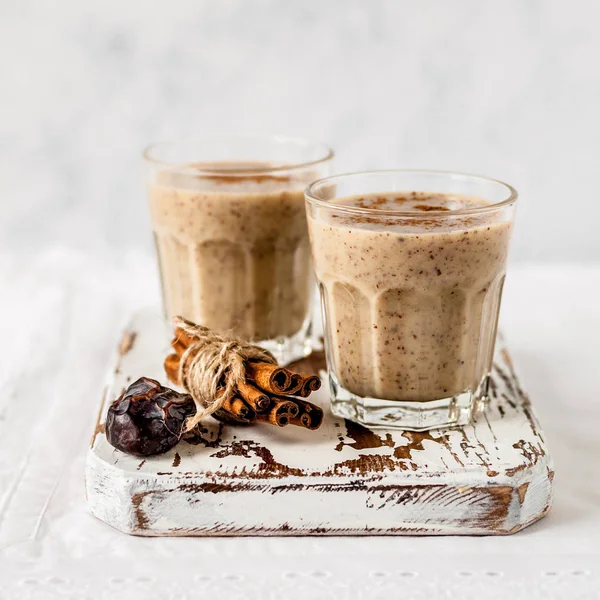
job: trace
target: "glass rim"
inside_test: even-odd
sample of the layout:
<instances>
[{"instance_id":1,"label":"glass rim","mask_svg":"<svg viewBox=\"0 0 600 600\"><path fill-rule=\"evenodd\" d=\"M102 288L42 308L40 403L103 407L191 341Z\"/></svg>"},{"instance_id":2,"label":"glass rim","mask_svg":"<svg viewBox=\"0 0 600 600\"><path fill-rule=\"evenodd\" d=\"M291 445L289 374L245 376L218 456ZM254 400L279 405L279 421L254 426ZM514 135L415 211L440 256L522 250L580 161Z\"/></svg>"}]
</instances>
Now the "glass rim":
<instances>
[{"instance_id":1,"label":"glass rim","mask_svg":"<svg viewBox=\"0 0 600 600\"><path fill-rule=\"evenodd\" d=\"M418 219L442 216L447 217L485 213L514 204L518 198L518 191L510 185L500 180L479 175L450 171L430 169L388 169L351 172L325 177L310 183L305 190L305 201L313 205L329 208L333 206L341 212L372 216L393 216ZM480 206L451 210L434 210L423 213L414 211L355 207L336 203L331 200L324 200L315 195L314 189L327 183L333 183L337 180L361 176L376 175L393 175L391 174L418 175L437 175L446 176L454 180L468 180L496 184L504 188L509 195L503 200Z\"/></svg>"},{"instance_id":2,"label":"glass rim","mask_svg":"<svg viewBox=\"0 0 600 600\"><path fill-rule=\"evenodd\" d=\"M255 175L300 170L329 161L334 157L334 150L326 144L321 142L314 142L305 138L293 137L280 135L258 134L216 134L189 138L182 140L162 140L148 144L144 149L142 155L144 162L173 171L186 172L192 172L196 175L217 175L225 177L230 176L234 178L240 175L249 174ZM308 149L312 148L323 151L318 158L311 160L285 163L266 168L256 167L239 168L234 170L215 167L199 168L190 166L190 161L184 163L176 162L170 162L159 159L155 154L158 149L187 142L233 141L237 139L264 141L271 141L284 144L289 144Z\"/></svg>"}]
</instances>

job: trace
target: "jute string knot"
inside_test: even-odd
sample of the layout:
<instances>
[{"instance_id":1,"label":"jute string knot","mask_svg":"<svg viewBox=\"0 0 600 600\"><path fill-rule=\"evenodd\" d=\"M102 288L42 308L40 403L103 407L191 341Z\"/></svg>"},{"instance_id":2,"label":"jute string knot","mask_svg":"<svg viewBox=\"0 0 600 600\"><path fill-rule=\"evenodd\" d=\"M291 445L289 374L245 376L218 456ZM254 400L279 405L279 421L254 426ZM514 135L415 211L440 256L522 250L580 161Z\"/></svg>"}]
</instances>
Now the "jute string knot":
<instances>
[{"instance_id":1,"label":"jute string knot","mask_svg":"<svg viewBox=\"0 0 600 600\"><path fill-rule=\"evenodd\" d=\"M179 365L179 380L195 402L197 411L195 415L189 418L186 424L186 430L191 430L204 417L220 409L224 403L235 395L237 386L245 381L247 361L257 361L277 364L275 357L268 351L243 340L218 334L201 325L197 325L179 316L174 316L173 321L176 328L180 328L193 339L182 355Z\"/></svg>"}]
</instances>

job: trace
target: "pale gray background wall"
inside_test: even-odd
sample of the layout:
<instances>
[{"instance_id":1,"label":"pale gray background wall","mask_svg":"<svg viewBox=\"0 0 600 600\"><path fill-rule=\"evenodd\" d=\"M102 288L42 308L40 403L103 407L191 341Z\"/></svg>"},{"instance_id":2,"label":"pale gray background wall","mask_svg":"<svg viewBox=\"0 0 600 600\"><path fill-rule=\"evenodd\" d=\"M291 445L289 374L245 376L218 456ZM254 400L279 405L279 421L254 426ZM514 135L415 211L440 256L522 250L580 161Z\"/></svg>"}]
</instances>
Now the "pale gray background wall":
<instances>
[{"instance_id":1,"label":"pale gray background wall","mask_svg":"<svg viewBox=\"0 0 600 600\"><path fill-rule=\"evenodd\" d=\"M600 255L597 173L600 156L600 5L592 0L415 1L386 0L186 0L163 2L141 0L0 1L0 250L27 252L58 245L72 246L97 255L130 251L152 252L145 209L139 153L147 141L192 132L277 132L329 141L338 151L337 171L367 168L416 167L451 169L486 174L511 182L523 195L513 258L522 261L597 261Z\"/></svg>"}]
</instances>

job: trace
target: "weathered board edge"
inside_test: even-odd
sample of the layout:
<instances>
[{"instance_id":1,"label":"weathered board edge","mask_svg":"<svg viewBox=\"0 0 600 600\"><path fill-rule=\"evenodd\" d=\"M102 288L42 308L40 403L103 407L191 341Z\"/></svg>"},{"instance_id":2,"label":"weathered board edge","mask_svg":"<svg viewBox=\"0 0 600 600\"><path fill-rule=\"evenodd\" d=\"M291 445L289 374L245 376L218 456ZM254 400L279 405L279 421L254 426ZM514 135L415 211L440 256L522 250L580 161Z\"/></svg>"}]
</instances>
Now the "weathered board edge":
<instances>
[{"instance_id":1,"label":"weathered board edge","mask_svg":"<svg viewBox=\"0 0 600 600\"><path fill-rule=\"evenodd\" d=\"M542 459L511 477L502 478L491 485L473 488L466 479L463 484L448 485L441 479L402 478L390 473L383 478L379 476L357 478L350 484L317 477L304 485L292 480L253 479L233 481L216 477L206 478L201 474L194 478L178 476L162 475L159 488L148 489L149 478L121 471L90 452L86 470L86 486L92 514L122 532L145 536L313 535L505 535L517 532L543 517L550 509L552 498L552 482L553 474L551 460ZM307 502L306 489L318 489L320 494L353 494L365 501L371 492L410 496L417 489L435 491L443 487L453 493L469 496L468 508L482 503L492 495L495 499L487 511L474 518L465 518L454 527L437 513L439 506L421 506L418 512L420 521L413 520L414 505L397 505L388 525L379 528L366 526L341 528L329 525L330 511L319 514L320 499L314 506ZM161 525L162 517L152 508L160 505L165 493L186 493L190 502L206 509L217 494L238 493L241 505L262 506L255 514L255 523L243 526L225 525L219 526L186 527L175 521L172 526ZM267 528L263 526L264 514L269 511L267 499L283 492L287 495L286 502L293 508L278 524ZM308 517L321 522L314 526L302 525ZM179 515L182 522L196 509L190 506L188 515ZM367 509L363 515L357 514L357 519L368 519ZM110 486L102 486L105 481L110 481Z\"/></svg>"}]
</instances>

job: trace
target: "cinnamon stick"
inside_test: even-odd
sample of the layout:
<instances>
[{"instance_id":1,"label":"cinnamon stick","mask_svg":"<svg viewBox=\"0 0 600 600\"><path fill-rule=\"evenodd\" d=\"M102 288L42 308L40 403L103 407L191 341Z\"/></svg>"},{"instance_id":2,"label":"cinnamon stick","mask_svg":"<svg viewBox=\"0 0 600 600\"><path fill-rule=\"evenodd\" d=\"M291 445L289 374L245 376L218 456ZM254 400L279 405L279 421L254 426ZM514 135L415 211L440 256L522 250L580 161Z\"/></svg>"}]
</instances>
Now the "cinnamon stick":
<instances>
[{"instance_id":1,"label":"cinnamon stick","mask_svg":"<svg viewBox=\"0 0 600 600\"><path fill-rule=\"evenodd\" d=\"M311 430L311 420L309 414L303 413L298 416L290 419L290 424L303 427Z\"/></svg>"},{"instance_id":2,"label":"cinnamon stick","mask_svg":"<svg viewBox=\"0 0 600 600\"><path fill-rule=\"evenodd\" d=\"M271 405L271 401L268 395L267 395L256 387L246 381L238 385L237 387L240 397L251 407L257 412L265 412Z\"/></svg>"},{"instance_id":3,"label":"cinnamon stick","mask_svg":"<svg viewBox=\"0 0 600 600\"><path fill-rule=\"evenodd\" d=\"M216 419L224 423L239 425L238 424L248 425L251 422L243 419L242 419L227 411L222 409L218 409L211 415Z\"/></svg>"},{"instance_id":4,"label":"cinnamon stick","mask_svg":"<svg viewBox=\"0 0 600 600\"><path fill-rule=\"evenodd\" d=\"M300 374L294 373L283 367L261 362L249 362L247 366L247 376L251 380L260 388L264 391L270 394L283 395L299 395L302 397L307 397L314 391L318 390L321 386L321 382L318 376L310 374Z\"/></svg>"},{"instance_id":5,"label":"cinnamon stick","mask_svg":"<svg viewBox=\"0 0 600 600\"><path fill-rule=\"evenodd\" d=\"M296 417L299 413L299 408L295 403L289 400L273 397L272 400L272 405L269 411L265 413L258 413L255 418L259 421L265 422L282 427L288 424L292 418Z\"/></svg>"},{"instance_id":6,"label":"cinnamon stick","mask_svg":"<svg viewBox=\"0 0 600 600\"><path fill-rule=\"evenodd\" d=\"M181 357L184 353L194 341L193 337L180 328L176 328L174 333L174 337L170 343L176 354Z\"/></svg>"},{"instance_id":7,"label":"cinnamon stick","mask_svg":"<svg viewBox=\"0 0 600 600\"><path fill-rule=\"evenodd\" d=\"M315 375L301 375L303 382L297 394L298 395L304 398L308 397L313 391L317 391L321 386L321 381L319 377Z\"/></svg>"},{"instance_id":8,"label":"cinnamon stick","mask_svg":"<svg viewBox=\"0 0 600 600\"><path fill-rule=\"evenodd\" d=\"M177 342L177 345L186 349L194 342L194 337L189 334L179 327L177 327L174 332L174 339L172 345Z\"/></svg>"},{"instance_id":9,"label":"cinnamon stick","mask_svg":"<svg viewBox=\"0 0 600 600\"><path fill-rule=\"evenodd\" d=\"M297 403L295 399L290 399L285 397L281 397L273 396L272 399L273 404L279 404L283 410L287 411L291 417L296 417L300 412L300 408Z\"/></svg>"},{"instance_id":10,"label":"cinnamon stick","mask_svg":"<svg viewBox=\"0 0 600 600\"><path fill-rule=\"evenodd\" d=\"M284 368L274 364L263 362L247 362L247 378L252 381L260 388L267 393L282 394L286 393L292 383L292 376L291 372Z\"/></svg>"},{"instance_id":11,"label":"cinnamon stick","mask_svg":"<svg viewBox=\"0 0 600 600\"><path fill-rule=\"evenodd\" d=\"M221 410L225 411L243 422L252 422L256 417L256 411L240 398L234 395L234 397L225 401L222 406Z\"/></svg>"},{"instance_id":12,"label":"cinnamon stick","mask_svg":"<svg viewBox=\"0 0 600 600\"><path fill-rule=\"evenodd\" d=\"M303 380L302 375L290 372L291 382L289 388L284 392L284 395L293 395L297 393L301 390L303 384Z\"/></svg>"},{"instance_id":13,"label":"cinnamon stick","mask_svg":"<svg viewBox=\"0 0 600 600\"><path fill-rule=\"evenodd\" d=\"M318 429L322 423L324 414L322 409L318 406L305 400L298 399L294 399L294 401L299 408L299 413L297 416L290 419L291 424L302 426L308 428L306 429L314 430Z\"/></svg>"},{"instance_id":14,"label":"cinnamon stick","mask_svg":"<svg viewBox=\"0 0 600 600\"><path fill-rule=\"evenodd\" d=\"M164 363L164 368L168 378L172 382L177 385L180 385L181 383L179 379L179 369L180 357L176 354L170 354L165 358Z\"/></svg>"},{"instance_id":15,"label":"cinnamon stick","mask_svg":"<svg viewBox=\"0 0 600 600\"><path fill-rule=\"evenodd\" d=\"M185 345L183 341L177 338L173 338L173 339L170 344L174 350L177 355L182 356L188 346Z\"/></svg>"}]
</instances>

